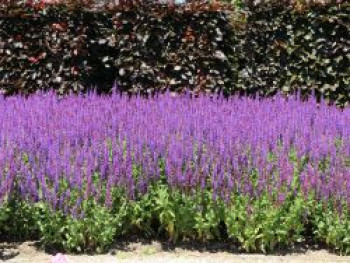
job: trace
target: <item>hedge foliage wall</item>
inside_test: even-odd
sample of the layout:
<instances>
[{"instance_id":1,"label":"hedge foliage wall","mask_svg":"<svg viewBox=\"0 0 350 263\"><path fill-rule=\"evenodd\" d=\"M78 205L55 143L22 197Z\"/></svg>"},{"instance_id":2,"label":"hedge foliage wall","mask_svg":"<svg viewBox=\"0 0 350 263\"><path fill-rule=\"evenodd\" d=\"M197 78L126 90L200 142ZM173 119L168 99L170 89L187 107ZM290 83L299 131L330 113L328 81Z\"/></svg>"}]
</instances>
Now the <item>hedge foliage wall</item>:
<instances>
[{"instance_id":1,"label":"hedge foliage wall","mask_svg":"<svg viewBox=\"0 0 350 263\"><path fill-rule=\"evenodd\" d=\"M94 85L105 91L111 88L115 78L122 90L148 92L169 87L174 90L186 87L192 90L200 88L212 91L233 86L233 69L224 54L232 53L233 45L230 36L230 28L224 13L207 11L194 13L183 10L172 12L166 7L149 5L142 8L111 13L91 12L80 10L69 12L62 9L49 9L47 14L35 17L9 16L0 20L2 51L3 55L1 66L2 72L0 78L2 87L9 93L28 92L39 87L47 88L52 87L63 93L72 89L76 91Z\"/></svg>"},{"instance_id":2,"label":"hedge foliage wall","mask_svg":"<svg viewBox=\"0 0 350 263\"><path fill-rule=\"evenodd\" d=\"M327 99L342 105L348 104L350 99L350 4L337 5L320 6L307 10L297 10L283 6L269 5L252 7L242 39L244 43L242 53L242 67L239 78L240 88L249 89L250 93L259 90L266 94L272 94L281 89L285 92L291 92L301 87L303 93L308 94L314 89L318 96L322 95Z\"/></svg>"},{"instance_id":3,"label":"hedge foliage wall","mask_svg":"<svg viewBox=\"0 0 350 263\"><path fill-rule=\"evenodd\" d=\"M254 94L258 91L266 95L274 94L279 90L290 93L300 88L304 94L310 94L313 89L317 95L323 94L326 99L344 106L350 102L350 35L350 7L349 3L320 5L307 10L302 10L271 3L264 3L259 5L250 5L249 9L237 11L228 10L178 7L171 9L164 5L154 4L147 4L133 8L105 11L88 11L81 8L72 10L59 6L36 10L28 8L6 11L2 10L0 20L0 89L7 94L22 93L30 93L38 89L54 88L61 94L71 91L83 91L95 86L101 92L109 92L115 80L123 91L147 93L163 90L167 88L176 91L190 89L196 93L201 91L214 92Z\"/></svg>"}]
</instances>

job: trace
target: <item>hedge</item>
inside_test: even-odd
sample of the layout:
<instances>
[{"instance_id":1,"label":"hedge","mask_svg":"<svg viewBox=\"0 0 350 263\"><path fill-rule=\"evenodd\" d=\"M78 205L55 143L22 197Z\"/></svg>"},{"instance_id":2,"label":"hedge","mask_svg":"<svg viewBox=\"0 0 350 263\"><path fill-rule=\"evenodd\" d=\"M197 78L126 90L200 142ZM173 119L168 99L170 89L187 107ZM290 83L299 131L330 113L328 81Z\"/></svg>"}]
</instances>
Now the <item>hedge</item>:
<instances>
[{"instance_id":1,"label":"hedge","mask_svg":"<svg viewBox=\"0 0 350 263\"><path fill-rule=\"evenodd\" d=\"M194 13L183 10L169 11L168 7L147 5L142 8L112 13L91 12L83 10L77 10L70 12L60 8L49 9L46 14L32 15L28 19L25 15L10 16L0 20L2 51L5 55L2 59L1 67L0 86L10 93L29 92L39 88L55 88L61 93L71 90L78 91L96 84L101 91L108 91L116 78L122 90L148 91L170 87L175 90L185 86L193 89L199 87L211 90L233 86L233 73L229 61L218 56L232 52L233 44L230 38L230 28L225 15L220 12L202 12Z\"/></svg>"},{"instance_id":2,"label":"hedge","mask_svg":"<svg viewBox=\"0 0 350 263\"><path fill-rule=\"evenodd\" d=\"M306 10L265 2L259 5L247 5L249 9L232 11L207 5L197 5L194 9L190 4L172 9L166 5L156 4L145 4L140 6L100 11L82 9L68 9L62 6L53 6L39 10L27 8L1 12L0 25L0 88L7 94L23 93L27 94L37 90L53 88L61 94L97 88L99 92L109 92L115 80L122 91L145 94L168 89L179 92L185 89L195 92L222 92L227 95L235 93L271 95L280 90L290 94L301 87L303 95L315 92L317 96L323 95L326 100L343 106L349 104L350 92L349 51L350 47L349 28L350 7L348 3L324 5L318 5Z\"/></svg>"},{"instance_id":3,"label":"hedge","mask_svg":"<svg viewBox=\"0 0 350 263\"><path fill-rule=\"evenodd\" d=\"M308 10L298 10L280 5L267 5L251 7L244 33L241 56L242 66L239 77L240 89L248 89L250 94L259 91L264 94L274 94L279 90L286 92L293 92L297 89L301 88L304 94L310 94L313 89L319 98L322 94L328 101L334 101L341 106L349 103L350 95L350 52L350 37L349 30L350 4L342 5L316 6Z\"/></svg>"}]
</instances>

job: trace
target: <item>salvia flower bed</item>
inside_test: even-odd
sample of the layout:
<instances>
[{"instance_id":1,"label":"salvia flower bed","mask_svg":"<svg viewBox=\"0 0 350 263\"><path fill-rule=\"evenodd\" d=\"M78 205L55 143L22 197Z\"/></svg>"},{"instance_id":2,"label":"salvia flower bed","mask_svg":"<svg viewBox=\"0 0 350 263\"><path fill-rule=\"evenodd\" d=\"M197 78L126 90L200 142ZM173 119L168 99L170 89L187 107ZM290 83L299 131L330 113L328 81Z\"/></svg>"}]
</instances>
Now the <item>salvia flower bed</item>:
<instances>
[{"instance_id":1,"label":"salvia flower bed","mask_svg":"<svg viewBox=\"0 0 350 263\"><path fill-rule=\"evenodd\" d=\"M280 96L268 99L237 97L224 98L219 96L211 97L204 95L194 98L189 95L172 96L168 93L149 98L121 96L117 94L99 96L93 93L60 98L52 93L40 93L27 98L19 96L0 98L0 230L3 238L40 238L42 246L71 251L105 251L116 239L134 234L155 237L167 237L171 241L189 239L201 241L219 239L231 242L246 251L267 251L308 240L317 243L324 243L341 253L350 253L350 108L339 109L314 100L302 101L296 97L287 98Z\"/></svg>"}]
</instances>

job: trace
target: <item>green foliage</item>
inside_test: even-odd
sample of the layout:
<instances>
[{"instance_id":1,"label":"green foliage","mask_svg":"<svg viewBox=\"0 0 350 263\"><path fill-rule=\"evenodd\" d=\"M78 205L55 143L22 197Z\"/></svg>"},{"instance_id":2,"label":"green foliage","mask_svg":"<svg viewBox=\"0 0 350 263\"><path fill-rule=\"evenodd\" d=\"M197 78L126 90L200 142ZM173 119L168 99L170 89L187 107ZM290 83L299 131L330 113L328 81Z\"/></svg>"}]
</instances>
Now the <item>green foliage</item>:
<instances>
[{"instance_id":1,"label":"green foliage","mask_svg":"<svg viewBox=\"0 0 350 263\"><path fill-rule=\"evenodd\" d=\"M315 204L315 213L313 213L314 227L315 225L314 233L315 237L320 241L325 243L333 248L337 251L344 255L350 255L350 217L346 209L346 207L344 204L344 211L342 215L332 209L332 204L330 203L326 208L320 204Z\"/></svg>"},{"instance_id":2,"label":"green foliage","mask_svg":"<svg viewBox=\"0 0 350 263\"><path fill-rule=\"evenodd\" d=\"M245 1L243 0L222 0L222 2L228 3L235 7L235 8L239 9L243 9L245 6Z\"/></svg>"},{"instance_id":3,"label":"green foliage","mask_svg":"<svg viewBox=\"0 0 350 263\"><path fill-rule=\"evenodd\" d=\"M218 198L214 201L212 192L207 190L203 191L198 190L195 194L180 190L173 190L163 183L152 185L147 194L138 197L134 200L128 200L124 192L119 189L112 189L112 206L108 208L98 204L92 199L82 202L81 214L74 216L53 210L43 203L31 204L24 202L11 202L2 206L0 210L0 228L2 237L33 238L40 238L43 247L73 252L103 252L107 250L116 238L125 237L136 234L151 237L160 237L165 235L171 242L187 239L202 241L222 239L229 237L231 241L237 242L244 251L251 252L271 252L277 247L282 248L312 238L316 241L325 243L339 253L348 255L350 251L350 221L345 203L341 214L332 207L331 200L328 206L318 201L311 195L306 199L300 194L288 193L283 201L263 193L258 199L233 193L229 205ZM225 234L220 227L222 223L226 228ZM306 231L311 224L311 235Z\"/></svg>"},{"instance_id":4,"label":"green foliage","mask_svg":"<svg viewBox=\"0 0 350 263\"><path fill-rule=\"evenodd\" d=\"M41 203L36 206L36 215L37 221L40 231L41 241L43 246L73 252L94 251L99 253L104 252L113 241L117 231L118 223L118 216L114 215L104 207L97 205L93 200L83 201L83 206L84 216L81 218L74 218L71 216L67 216L60 212L54 212Z\"/></svg>"},{"instance_id":5,"label":"green foliage","mask_svg":"<svg viewBox=\"0 0 350 263\"><path fill-rule=\"evenodd\" d=\"M154 202L155 198L154 197L154 193L151 191L144 195L141 199L137 200L128 201L127 210L128 211L127 216L127 233L144 233L145 236L151 237L156 235L155 230L151 227L157 219L155 213Z\"/></svg>"},{"instance_id":6,"label":"green foliage","mask_svg":"<svg viewBox=\"0 0 350 263\"><path fill-rule=\"evenodd\" d=\"M36 238L38 235L38 229L36 225L34 214L34 210L31 204L24 201L15 200L11 200L1 205L0 210L0 237L7 239L14 240L24 240L32 238Z\"/></svg>"},{"instance_id":7,"label":"green foliage","mask_svg":"<svg viewBox=\"0 0 350 263\"><path fill-rule=\"evenodd\" d=\"M159 214L159 221L165 229L169 239L175 242L179 237L183 238L198 239L203 241L211 239L214 237L220 237L219 235L218 228L222 218L220 215L220 205L214 203L211 197L212 193L208 191L194 195L187 195L180 191L169 191L169 188L165 186L161 186L156 189L155 211Z\"/></svg>"},{"instance_id":8,"label":"green foliage","mask_svg":"<svg viewBox=\"0 0 350 263\"><path fill-rule=\"evenodd\" d=\"M223 203L215 204L211 197L211 192L207 192L196 195L189 195L177 190L171 191L167 185L160 184L152 187L146 194L136 201L129 201L127 206L128 212L126 218L126 225L127 232L134 232L143 233L147 236L152 237L165 234L171 242L175 242L179 239L198 239L202 241L220 237L218 229L220 223L223 218Z\"/></svg>"},{"instance_id":9,"label":"green foliage","mask_svg":"<svg viewBox=\"0 0 350 263\"><path fill-rule=\"evenodd\" d=\"M248 197L242 197L238 196L232 203L231 208L226 210L226 222L229 236L239 242L245 251L254 251L271 252L277 246L285 246L304 240L301 234L304 228L302 218L302 213L305 209L303 200L299 197L288 200L280 206L275 205L265 196L251 202Z\"/></svg>"}]
</instances>

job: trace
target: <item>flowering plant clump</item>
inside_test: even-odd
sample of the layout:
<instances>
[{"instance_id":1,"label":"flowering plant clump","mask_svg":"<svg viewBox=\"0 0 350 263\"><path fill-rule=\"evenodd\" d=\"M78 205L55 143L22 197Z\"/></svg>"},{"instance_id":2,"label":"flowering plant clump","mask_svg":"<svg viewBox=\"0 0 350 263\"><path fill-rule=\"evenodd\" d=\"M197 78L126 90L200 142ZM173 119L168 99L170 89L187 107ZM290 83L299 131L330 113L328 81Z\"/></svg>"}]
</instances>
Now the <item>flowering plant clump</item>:
<instances>
[{"instance_id":1,"label":"flowering plant clump","mask_svg":"<svg viewBox=\"0 0 350 263\"><path fill-rule=\"evenodd\" d=\"M44 246L53 246L72 251L104 251L118 236L134 234L153 236L165 236L174 242L180 239L210 240L227 238L239 244L245 251L270 251L279 246L285 246L311 238L327 243L341 253L350 253L350 108L340 109L312 99L304 102L296 97L285 98L279 95L269 99L234 97L228 99L203 95L193 98L188 94L173 97L168 93L149 98L121 96L115 93L109 96L98 96L93 93L59 98L52 93L42 93L27 97L0 97L0 231L5 234L11 231L13 235L19 225L29 233L38 234ZM14 216L14 211L25 214L24 218Z\"/></svg>"}]
</instances>

